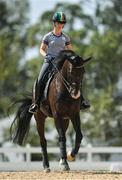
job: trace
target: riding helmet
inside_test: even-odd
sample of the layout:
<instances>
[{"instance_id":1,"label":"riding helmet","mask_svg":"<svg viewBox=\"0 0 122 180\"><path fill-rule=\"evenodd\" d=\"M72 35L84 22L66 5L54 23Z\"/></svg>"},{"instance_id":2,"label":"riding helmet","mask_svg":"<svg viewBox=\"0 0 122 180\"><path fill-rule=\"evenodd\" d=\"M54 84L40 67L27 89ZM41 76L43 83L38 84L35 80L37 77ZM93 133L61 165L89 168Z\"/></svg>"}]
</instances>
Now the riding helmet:
<instances>
[{"instance_id":1,"label":"riding helmet","mask_svg":"<svg viewBox=\"0 0 122 180\"><path fill-rule=\"evenodd\" d=\"M53 16L53 21L55 22L64 23L65 25L66 21L66 17L64 13L62 12L56 12Z\"/></svg>"}]
</instances>

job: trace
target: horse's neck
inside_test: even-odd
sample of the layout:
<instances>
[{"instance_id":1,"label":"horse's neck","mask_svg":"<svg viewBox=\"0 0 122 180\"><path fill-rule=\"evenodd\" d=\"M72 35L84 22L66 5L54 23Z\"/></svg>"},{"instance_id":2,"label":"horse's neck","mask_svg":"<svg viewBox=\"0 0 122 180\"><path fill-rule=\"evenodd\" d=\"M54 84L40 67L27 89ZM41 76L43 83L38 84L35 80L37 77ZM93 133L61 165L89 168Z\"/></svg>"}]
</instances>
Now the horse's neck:
<instances>
[{"instance_id":1,"label":"horse's neck","mask_svg":"<svg viewBox=\"0 0 122 180\"><path fill-rule=\"evenodd\" d=\"M67 80L68 76L67 78L68 75L68 72L70 65L68 61L66 60L63 65L62 69L61 69L63 77Z\"/></svg>"}]
</instances>

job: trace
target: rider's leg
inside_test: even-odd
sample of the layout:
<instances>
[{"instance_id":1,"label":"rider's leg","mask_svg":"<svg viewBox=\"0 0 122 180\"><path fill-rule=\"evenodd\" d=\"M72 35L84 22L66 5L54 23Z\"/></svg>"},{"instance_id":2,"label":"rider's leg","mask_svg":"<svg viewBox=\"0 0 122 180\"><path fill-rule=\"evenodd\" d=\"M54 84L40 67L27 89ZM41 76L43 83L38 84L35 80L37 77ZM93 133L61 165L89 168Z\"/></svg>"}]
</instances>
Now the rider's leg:
<instances>
[{"instance_id":1,"label":"rider's leg","mask_svg":"<svg viewBox=\"0 0 122 180\"><path fill-rule=\"evenodd\" d=\"M40 105L40 102L42 98L45 86L45 75L47 72L49 67L49 63L48 62L44 62L44 64L43 64L37 80L37 85L35 87L35 93L36 91L35 96L35 102L30 106L29 111L29 112L34 113L36 113L37 112Z\"/></svg>"}]
</instances>

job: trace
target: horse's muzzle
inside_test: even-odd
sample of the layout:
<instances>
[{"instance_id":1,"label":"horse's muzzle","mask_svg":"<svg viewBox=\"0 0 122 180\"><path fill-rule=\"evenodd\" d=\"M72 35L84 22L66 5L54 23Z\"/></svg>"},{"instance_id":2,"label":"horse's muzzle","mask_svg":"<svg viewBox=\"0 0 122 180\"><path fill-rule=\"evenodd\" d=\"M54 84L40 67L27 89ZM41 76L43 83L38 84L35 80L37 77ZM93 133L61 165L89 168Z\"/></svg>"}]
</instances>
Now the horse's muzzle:
<instances>
[{"instance_id":1,"label":"horse's muzzle","mask_svg":"<svg viewBox=\"0 0 122 180\"><path fill-rule=\"evenodd\" d=\"M73 92L70 93L72 98L74 99L78 99L80 96L80 89L76 95L75 92L71 91Z\"/></svg>"}]
</instances>

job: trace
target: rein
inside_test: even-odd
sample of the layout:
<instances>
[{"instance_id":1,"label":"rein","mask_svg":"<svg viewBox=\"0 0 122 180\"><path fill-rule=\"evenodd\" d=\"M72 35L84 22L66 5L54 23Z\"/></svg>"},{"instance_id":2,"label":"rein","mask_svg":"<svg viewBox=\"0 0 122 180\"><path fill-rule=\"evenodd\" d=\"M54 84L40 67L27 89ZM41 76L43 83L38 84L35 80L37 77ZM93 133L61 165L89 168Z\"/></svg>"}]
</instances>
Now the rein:
<instances>
[{"instance_id":1,"label":"rein","mask_svg":"<svg viewBox=\"0 0 122 180\"><path fill-rule=\"evenodd\" d=\"M62 81L66 88L70 95L71 90L71 86L69 82L64 78L62 74L56 66L56 65L51 62L51 63L57 71L58 73L61 77Z\"/></svg>"},{"instance_id":2,"label":"rein","mask_svg":"<svg viewBox=\"0 0 122 180\"><path fill-rule=\"evenodd\" d=\"M62 74L56 66L56 65L51 62L51 63L57 71L58 73L61 77L62 81L70 95L71 95L71 90L73 89L71 85L73 83L70 83L64 78ZM76 68L82 68L84 65L80 66L73 67Z\"/></svg>"}]
</instances>

